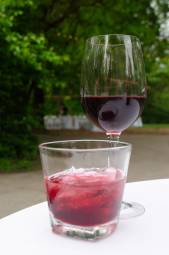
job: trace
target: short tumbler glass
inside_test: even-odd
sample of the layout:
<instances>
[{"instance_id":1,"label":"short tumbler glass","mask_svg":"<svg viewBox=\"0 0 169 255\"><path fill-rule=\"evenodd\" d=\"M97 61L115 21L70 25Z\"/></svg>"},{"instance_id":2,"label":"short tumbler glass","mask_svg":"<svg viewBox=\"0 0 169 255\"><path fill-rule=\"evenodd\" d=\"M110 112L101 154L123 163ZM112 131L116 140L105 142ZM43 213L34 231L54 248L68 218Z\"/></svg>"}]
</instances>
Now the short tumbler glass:
<instances>
[{"instance_id":1,"label":"short tumbler glass","mask_svg":"<svg viewBox=\"0 0 169 255\"><path fill-rule=\"evenodd\" d=\"M50 216L52 229L54 233L79 238L91 240L100 239L109 235L115 230L118 223L119 215L123 193L126 180L131 151L131 145L124 142L110 142L106 140L69 140L65 141L60 141L44 143L39 146L46 190Z\"/></svg>"}]
</instances>

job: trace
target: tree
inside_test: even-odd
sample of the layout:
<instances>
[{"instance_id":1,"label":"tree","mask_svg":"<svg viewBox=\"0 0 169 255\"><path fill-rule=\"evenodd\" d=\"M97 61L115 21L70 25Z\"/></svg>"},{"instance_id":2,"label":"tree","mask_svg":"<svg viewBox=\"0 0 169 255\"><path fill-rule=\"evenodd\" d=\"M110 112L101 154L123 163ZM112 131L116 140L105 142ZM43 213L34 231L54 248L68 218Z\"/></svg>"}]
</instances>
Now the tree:
<instances>
[{"instance_id":1,"label":"tree","mask_svg":"<svg viewBox=\"0 0 169 255\"><path fill-rule=\"evenodd\" d=\"M53 95L59 96L67 106L69 113L78 113L82 112L79 101L80 77L80 67L86 38L92 35L118 33L133 34L137 36L141 39L143 45L149 89L152 97L149 97L147 106L145 110L146 121L151 121L150 116L155 105L161 104L166 96L166 90L168 95L168 59L166 49L166 38L161 37L160 31L161 25L167 15L168 1L162 0L151 1L147 0L143 0L138 4L136 0L88 0L70 1L62 0L58 1L50 0L0 0L0 52L1 56L0 63L0 79L1 83L0 90L0 158L4 157L13 158L33 158L36 154L37 148L37 144L33 135L33 128L42 124L42 118L45 113L56 113L58 103L53 100ZM157 93L160 86L160 100L157 101ZM153 121L157 121L159 117L157 115ZM167 114L169 110L167 105ZM165 109L165 106L159 109ZM160 84L164 84L163 88ZM156 86L155 90L152 88ZM164 119L166 120L166 113Z\"/></svg>"},{"instance_id":2,"label":"tree","mask_svg":"<svg viewBox=\"0 0 169 255\"><path fill-rule=\"evenodd\" d=\"M27 28L24 34L19 30L20 26L24 26L26 23L18 23L19 19L26 11L28 9L34 6L32 1L28 1L24 4L20 3L16 5L8 5L9 3L2 4L0 8L0 41L1 45L0 50L1 57L0 66L0 72L1 88L0 93L1 97L0 104L0 157L25 158L32 158L36 155L37 147L36 141L32 133L32 129L39 124L39 116L41 116L43 111L44 96L44 92L48 95L57 78L55 74L56 70L61 67L64 63L69 61L69 57L64 54L57 54L49 44L42 32L34 33ZM42 97L36 97L37 94Z\"/></svg>"}]
</instances>

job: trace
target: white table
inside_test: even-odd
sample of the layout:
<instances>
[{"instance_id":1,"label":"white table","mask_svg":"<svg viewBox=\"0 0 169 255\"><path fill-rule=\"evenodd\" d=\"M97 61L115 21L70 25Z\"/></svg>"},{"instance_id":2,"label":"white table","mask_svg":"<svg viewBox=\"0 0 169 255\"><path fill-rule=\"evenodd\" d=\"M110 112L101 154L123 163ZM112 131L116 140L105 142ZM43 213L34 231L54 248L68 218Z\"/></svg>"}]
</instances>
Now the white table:
<instances>
[{"instance_id":1,"label":"white table","mask_svg":"<svg viewBox=\"0 0 169 255\"><path fill-rule=\"evenodd\" d=\"M134 255L157 255L161 254L165 255L169 254L169 189L169 182L168 178L163 180L157 180L131 183L126 185L125 196L125 200L136 201L141 203L145 206L146 210L145 214L139 217L128 220L121 220L115 233L106 239L95 242L82 241L56 235L51 232L48 215L48 211L46 202L38 204L8 216L0 220L0 254L5 255L51 255L55 254L60 255Z\"/></svg>"}]
</instances>

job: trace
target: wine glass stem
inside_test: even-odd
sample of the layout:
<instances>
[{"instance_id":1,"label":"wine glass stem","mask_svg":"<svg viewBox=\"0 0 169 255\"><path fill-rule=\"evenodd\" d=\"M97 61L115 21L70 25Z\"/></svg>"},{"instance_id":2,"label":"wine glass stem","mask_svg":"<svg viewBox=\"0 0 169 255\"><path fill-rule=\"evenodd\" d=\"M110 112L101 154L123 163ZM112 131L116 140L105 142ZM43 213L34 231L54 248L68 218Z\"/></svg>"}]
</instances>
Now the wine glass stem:
<instances>
[{"instance_id":1,"label":"wine glass stem","mask_svg":"<svg viewBox=\"0 0 169 255\"><path fill-rule=\"evenodd\" d=\"M117 147L119 145L117 145L119 141L120 136L119 132L118 134L110 133L107 132L106 134L111 148L113 147ZM110 157L111 159L110 150L108 153L108 166L109 168L111 164L110 163Z\"/></svg>"},{"instance_id":2,"label":"wine glass stem","mask_svg":"<svg viewBox=\"0 0 169 255\"><path fill-rule=\"evenodd\" d=\"M116 145L116 141L118 144L120 137L120 133L116 134L110 133L106 133L108 139L110 143L113 142L115 143L113 143L115 147Z\"/></svg>"}]
</instances>

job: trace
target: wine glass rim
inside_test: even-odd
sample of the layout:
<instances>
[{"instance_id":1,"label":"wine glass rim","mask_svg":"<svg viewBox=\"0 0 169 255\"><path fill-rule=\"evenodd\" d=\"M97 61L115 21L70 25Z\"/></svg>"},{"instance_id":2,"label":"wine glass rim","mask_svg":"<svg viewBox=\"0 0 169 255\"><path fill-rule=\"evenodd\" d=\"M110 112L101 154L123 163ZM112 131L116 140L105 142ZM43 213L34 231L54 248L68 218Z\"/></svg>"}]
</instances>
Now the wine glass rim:
<instances>
[{"instance_id":1,"label":"wine glass rim","mask_svg":"<svg viewBox=\"0 0 169 255\"><path fill-rule=\"evenodd\" d=\"M140 40L137 36L128 34L102 34L100 35L95 35L88 38L87 38L86 42L88 43L93 39L99 38L103 38L107 36L110 37L118 37L118 36L122 38L129 37L134 39L138 41L140 41ZM116 44L118 45L117 42Z\"/></svg>"},{"instance_id":2,"label":"wine glass rim","mask_svg":"<svg viewBox=\"0 0 169 255\"><path fill-rule=\"evenodd\" d=\"M90 151L99 151L116 150L130 148L131 150L132 146L130 143L121 141L112 141L100 139L80 139L78 140L63 140L48 142L42 143L39 145L39 149L42 150L44 149L50 151L75 151L79 152ZM86 149L85 147L83 148L72 148L67 146L63 147L61 147L61 144L79 143L81 142L83 143L88 142L102 142L107 144L108 145L112 143L117 143L115 144L119 146L111 146L113 147L108 146L99 148L97 147ZM49 147L55 144L58 145L60 144L60 146L56 147Z\"/></svg>"}]
</instances>

